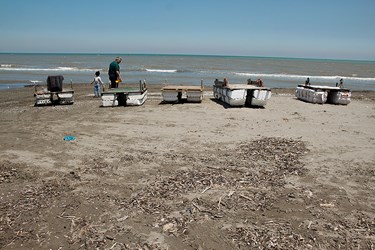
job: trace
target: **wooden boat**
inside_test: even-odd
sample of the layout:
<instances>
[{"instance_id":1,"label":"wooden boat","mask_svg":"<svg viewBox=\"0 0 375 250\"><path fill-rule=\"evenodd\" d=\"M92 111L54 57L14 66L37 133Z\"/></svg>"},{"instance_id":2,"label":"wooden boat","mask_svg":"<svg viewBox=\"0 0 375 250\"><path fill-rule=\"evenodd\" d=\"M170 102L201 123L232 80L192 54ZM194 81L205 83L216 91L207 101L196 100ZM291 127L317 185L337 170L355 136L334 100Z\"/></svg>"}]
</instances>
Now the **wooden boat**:
<instances>
[{"instance_id":1,"label":"wooden boat","mask_svg":"<svg viewBox=\"0 0 375 250\"><path fill-rule=\"evenodd\" d=\"M140 106L144 104L147 99L147 91L146 82L144 81L140 81L139 88L129 88L131 87L118 88L108 89L107 91L103 91L101 95L102 102L102 106L104 107L125 106Z\"/></svg>"},{"instance_id":2,"label":"wooden boat","mask_svg":"<svg viewBox=\"0 0 375 250\"><path fill-rule=\"evenodd\" d=\"M34 92L35 102L35 106L52 105L60 105L73 104L74 100L73 96L74 92L72 85L72 81L71 84L70 89L63 89L63 76L60 75L56 76L47 76L47 88L40 89L41 86L37 85L34 85L35 90Z\"/></svg>"},{"instance_id":3,"label":"wooden boat","mask_svg":"<svg viewBox=\"0 0 375 250\"><path fill-rule=\"evenodd\" d=\"M176 103L181 102L185 100L188 102L195 102L197 103L202 102L203 98L203 81L202 81L200 86L193 86L173 85L169 85L165 86L161 89L162 93L163 101L166 102Z\"/></svg>"},{"instance_id":4,"label":"wooden boat","mask_svg":"<svg viewBox=\"0 0 375 250\"><path fill-rule=\"evenodd\" d=\"M267 102L271 97L271 89L267 87L261 86L257 86L258 81L256 82L249 80L247 84L229 84L225 78L223 82L216 79L213 86L213 92L215 98L232 106L255 106L264 107L267 103Z\"/></svg>"},{"instance_id":5,"label":"wooden boat","mask_svg":"<svg viewBox=\"0 0 375 250\"><path fill-rule=\"evenodd\" d=\"M300 84L296 89L295 94L296 97L301 100L312 103L324 104L325 103L337 104L346 105L350 103L351 93L350 89L348 89L337 87L328 86L312 85L304 85Z\"/></svg>"}]
</instances>

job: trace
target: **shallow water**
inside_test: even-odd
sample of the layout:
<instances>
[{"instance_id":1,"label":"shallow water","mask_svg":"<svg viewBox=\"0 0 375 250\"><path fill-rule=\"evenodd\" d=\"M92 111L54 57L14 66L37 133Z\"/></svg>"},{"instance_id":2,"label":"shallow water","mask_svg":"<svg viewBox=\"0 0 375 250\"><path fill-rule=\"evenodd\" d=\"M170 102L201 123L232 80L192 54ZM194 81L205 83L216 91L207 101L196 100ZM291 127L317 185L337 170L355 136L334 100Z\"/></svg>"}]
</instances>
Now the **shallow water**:
<instances>
[{"instance_id":1,"label":"shallow water","mask_svg":"<svg viewBox=\"0 0 375 250\"><path fill-rule=\"evenodd\" d=\"M375 90L375 61L364 61L313 59L274 58L248 57L213 56L177 55L120 55L123 59L121 65L121 73L124 83L135 83L141 80L146 80L148 84L158 84L165 83L199 85L203 79L205 85L210 85L216 79L228 78L230 83L245 83L248 78L254 79L261 78L268 87L275 88L293 88L302 83L309 77L312 84L335 86L336 82L343 78L345 87L354 90ZM101 71L102 80L107 83L108 79L107 71L109 65L117 55L107 54L16 54L2 53L0 57L0 89L15 88L22 87L27 84L45 84L48 75L64 75L64 83L87 83L91 82L97 70Z\"/></svg>"}]
</instances>

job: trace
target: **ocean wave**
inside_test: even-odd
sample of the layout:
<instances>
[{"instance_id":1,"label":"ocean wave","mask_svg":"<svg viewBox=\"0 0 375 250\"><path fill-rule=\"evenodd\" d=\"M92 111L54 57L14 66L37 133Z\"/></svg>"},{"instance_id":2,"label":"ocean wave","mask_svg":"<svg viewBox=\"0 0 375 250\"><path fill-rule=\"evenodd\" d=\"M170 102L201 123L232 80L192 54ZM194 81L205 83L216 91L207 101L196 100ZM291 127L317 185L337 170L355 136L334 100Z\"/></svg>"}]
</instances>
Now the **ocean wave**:
<instances>
[{"instance_id":1,"label":"ocean wave","mask_svg":"<svg viewBox=\"0 0 375 250\"><path fill-rule=\"evenodd\" d=\"M1 64L0 71L45 71L64 72L86 72L91 71L89 72L95 71L100 69L76 68L78 67L66 67L48 68L22 68L24 67L18 68L8 67L4 67Z\"/></svg>"},{"instance_id":2,"label":"ocean wave","mask_svg":"<svg viewBox=\"0 0 375 250\"><path fill-rule=\"evenodd\" d=\"M176 73L179 71L175 69L146 69L148 68L144 69L148 72L152 72L163 73Z\"/></svg>"},{"instance_id":3,"label":"ocean wave","mask_svg":"<svg viewBox=\"0 0 375 250\"><path fill-rule=\"evenodd\" d=\"M10 68L13 66L10 64L1 64L1 66L0 64L1 68Z\"/></svg>"},{"instance_id":4,"label":"ocean wave","mask_svg":"<svg viewBox=\"0 0 375 250\"><path fill-rule=\"evenodd\" d=\"M250 73L234 72L233 74L241 76L251 77L258 78L278 79L282 79L286 80L290 79L291 80L305 80L306 78L310 78L310 80L336 80L336 81L342 78L343 79L361 81L375 81L375 78L358 77L354 76L323 76L303 75L282 74L270 74Z\"/></svg>"}]
</instances>

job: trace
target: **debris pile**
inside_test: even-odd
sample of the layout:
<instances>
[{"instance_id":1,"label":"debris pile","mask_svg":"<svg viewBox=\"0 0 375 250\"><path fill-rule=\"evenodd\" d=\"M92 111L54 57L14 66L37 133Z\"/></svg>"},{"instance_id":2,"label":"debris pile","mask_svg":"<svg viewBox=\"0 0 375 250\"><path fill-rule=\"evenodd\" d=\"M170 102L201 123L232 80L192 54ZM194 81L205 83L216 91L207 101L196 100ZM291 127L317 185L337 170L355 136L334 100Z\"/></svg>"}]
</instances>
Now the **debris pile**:
<instances>
[{"instance_id":1,"label":"debris pile","mask_svg":"<svg viewBox=\"0 0 375 250\"><path fill-rule=\"evenodd\" d=\"M3 183L9 183L14 181L18 179L22 179L29 178L32 177L26 173L19 170L20 166L18 164L12 163L8 161L1 161L0 164L0 184Z\"/></svg>"},{"instance_id":2,"label":"debris pile","mask_svg":"<svg viewBox=\"0 0 375 250\"><path fill-rule=\"evenodd\" d=\"M306 243L312 241L312 239L306 239L301 235L297 233L293 232L293 229L290 224L286 222L282 223L277 223L270 221L263 224L264 225L250 226L240 226L236 228L231 230L230 237L239 249L245 248L256 249L294 249L313 248L312 244Z\"/></svg>"},{"instance_id":3,"label":"debris pile","mask_svg":"<svg viewBox=\"0 0 375 250\"><path fill-rule=\"evenodd\" d=\"M235 214L238 210L259 211L267 210L273 206L273 200L277 199L277 192L285 183L285 177L295 174L304 175L304 169L300 159L308 150L303 142L290 139L278 138L261 138L263 139L241 144L238 149L230 151L218 151L210 156L210 161L206 156L198 155L188 157L192 168L178 170L171 176L158 176L152 180L142 189L132 195L128 208L133 209L138 213L155 214L159 215L154 224L154 227L169 228L165 231L171 232L176 235L185 233L190 222L200 220L208 216L212 219L218 219ZM171 158L175 161L180 157L172 153ZM205 159L205 167L200 164L199 159Z\"/></svg>"}]
</instances>

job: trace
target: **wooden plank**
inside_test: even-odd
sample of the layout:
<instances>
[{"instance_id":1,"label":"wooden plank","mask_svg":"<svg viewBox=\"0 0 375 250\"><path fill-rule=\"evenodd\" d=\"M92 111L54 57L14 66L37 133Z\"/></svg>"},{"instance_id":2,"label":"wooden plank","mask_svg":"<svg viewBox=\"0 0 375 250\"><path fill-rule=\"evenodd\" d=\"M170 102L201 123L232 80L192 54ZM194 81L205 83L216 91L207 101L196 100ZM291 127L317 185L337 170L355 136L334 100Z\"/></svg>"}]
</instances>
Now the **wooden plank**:
<instances>
[{"instance_id":1,"label":"wooden plank","mask_svg":"<svg viewBox=\"0 0 375 250\"><path fill-rule=\"evenodd\" d=\"M142 91L138 88L128 88L124 87L126 88L115 88L109 89L103 92L104 93L112 94L116 94L120 93L120 94L137 93L142 93L148 89L144 89L144 91Z\"/></svg>"},{"instance_id":2,"label":"wooden plank","mask_svg":"<svg viewBox=\"0 0 375 250\"><path fill-rule=\"evenodd\" d=\"M318 90L324 90L341 91L350 91L350 89L336 87L330 86L311 85L307 85L299 84L298 87L301 87L309 89Z\"/></svg>"},{"instance_id":3,"label":"wooden plank","mask_svg":"<svg viewBox=\"0 0 375 250\"><path fill-rule=\"evenodd\" d=\"M167 85L169 86L164 86L162 89L162 91L168 91L166 90L173 91L201 91L204 89L200 86L190 86L174 85Z\"/></svg>"},{"instance_id":4,"label":"wooden plank","mask_svg":"<svg viewBox=\"0 0 375 250\"><path fill-rule=\"evenodd\" d=\"M258 87L253 85L243 84L230 84L226 86L221 87L224 88L226 88L231 90L240 89L246 89L263 90L270 90L270 88L266 87Z\"/></svg>"}]
</instances>

